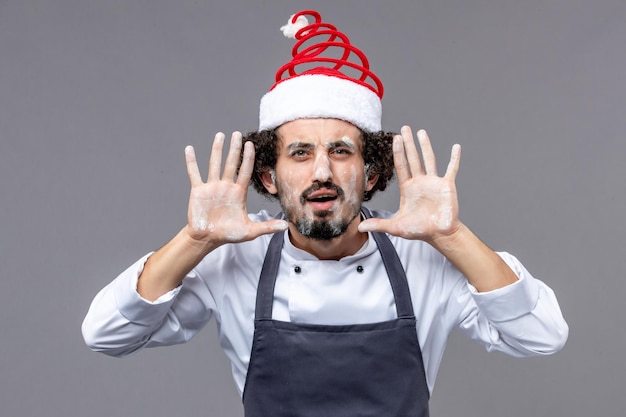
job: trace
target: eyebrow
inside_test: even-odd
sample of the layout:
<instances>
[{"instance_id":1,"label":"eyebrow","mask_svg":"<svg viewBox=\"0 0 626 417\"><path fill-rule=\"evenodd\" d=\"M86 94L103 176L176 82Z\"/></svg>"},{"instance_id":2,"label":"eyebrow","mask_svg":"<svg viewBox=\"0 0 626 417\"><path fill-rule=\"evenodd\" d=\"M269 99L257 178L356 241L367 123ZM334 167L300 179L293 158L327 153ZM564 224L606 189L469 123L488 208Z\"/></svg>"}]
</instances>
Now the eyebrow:
<instances>
[{"instance_id":1,"label":"eyebrow","mask_svg":"<svg viewBox=\"0 0 626 417\"><path fill-rule=\"evenodd\" d=\"M290 153L297 149L314 149L315 145L311 143L307 143L299 141L297 141L290 144L287 148L288 152Z\"/></svg>"},{"instance_id":2,"label":"eyebrow","mask_svg":"<svg viewBox=\"0 0 626 417\"><path fill-rule=\"evenodd\" d=\"M343 139L344 140L335 141L327 144L325 148L330 149L341 147L346 147L354 151L356 147L352 141L350 141Z\"/></svg>"},{"instance_id":3,"label":"eyebrow","mask_svg":"<svg viewBox=\"0 0 626 417\"><path fill-rule=\"evenodd\" d=\"M356 147L352 141L342 140L332 142L328 143L325 146L326 149L332 149L342 147L346 147L354 151ZM292 152L297 149L314 149L317 145L310 143L298 141L291 143L287 148L288 152Z\"/></svg>"}]
</instances>

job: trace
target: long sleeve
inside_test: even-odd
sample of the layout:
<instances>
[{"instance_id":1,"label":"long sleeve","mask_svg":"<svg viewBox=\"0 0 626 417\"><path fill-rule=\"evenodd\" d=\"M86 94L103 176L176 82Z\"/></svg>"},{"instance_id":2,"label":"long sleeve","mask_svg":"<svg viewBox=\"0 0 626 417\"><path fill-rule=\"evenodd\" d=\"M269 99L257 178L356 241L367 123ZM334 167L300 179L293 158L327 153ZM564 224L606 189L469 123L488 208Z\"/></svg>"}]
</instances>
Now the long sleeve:
<instances>
[{"instance_id":1,"label":"long sleeve","mask_svg":"<svg viewBox=\"0 0 626 417\"><path fill-rule=\"evenodd\" d=\"M82 332L85 342L92 350L119 357L128 355L144 347L178 344L190 340L211 319L214 306L213 300L203 281L192 271L184 280L181 286L165 294L154 302L150 302L142 298L136 291L137 280L150 253L129 267L96 295L82 324Z\"/></svg>"},{"instance_id":2,"label":"long sleeve","mask_svg":"<svg viewBox=\"0 0 626 417\"><path fill-rule=\"evenodd\" d=\"M553 292L545 283L534 278L514 256L504 252L497 253L509 266L520 279L516 282L498 290L482 293L477 292L471 285L466 284L469 291L456 292L458 306L462 306L459 314L460 320L459 327L467 336L484 344L488 351L501 351L514 356L527 356L551 354L561 349L567 340L569 330ZM467 300L468 292L473 301Z\"/></svg>"}]
</instances>

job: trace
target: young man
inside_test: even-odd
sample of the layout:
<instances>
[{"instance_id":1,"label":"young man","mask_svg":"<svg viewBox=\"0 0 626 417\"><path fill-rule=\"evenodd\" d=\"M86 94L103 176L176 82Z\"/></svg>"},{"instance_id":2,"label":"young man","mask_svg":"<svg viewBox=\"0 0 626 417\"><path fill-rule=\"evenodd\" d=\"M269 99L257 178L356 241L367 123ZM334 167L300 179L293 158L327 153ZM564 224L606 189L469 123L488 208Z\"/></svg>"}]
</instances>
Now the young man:
<instances>
[{"instance_id":1,"label":"young man","mask_svg":"<svg viewBox=\"0 0 626 417\"><path fill-rule=\"evenodd\" d=\"M142 348L188 342L211 318L218 320L221 346L231 361L235 381L243 400L246 416L427 416L429 399L449 332L456 327L488 348L517 356L548 354L561 349L569 333L552 290L532 276L511 254L493 252L459 220L455 181L460 159L460 146L454 145L446 173L440 177L426 131L417 132L423 164L408 125L397 136L380 132L382 84L370 70L364 55L350 44L347 37L311 10L294 15L284 31L298 39L292 62L279 70L275 86L261 101L260 129L243 139L238 131L232 135L225 164L222 168L225 135L218 133L213 142L207 181L202 181L192 147L186 148L186 162L191 185L187 225L165 246L139 260L97 295L82 326L85 339L90 348L115 356L124 356ZM398 212L370 211L361 205L378 190L383 190L393 174L392 160L401 192ZM246 209L246 194L251 180L256 189L279 199L284 214L274 217L264 211L250 215ZM355 79L341 72L341 66L358 67L364 76ZM328 47L346 50L340 59L323 57ZM315 66L299 75L294 68L302 64L328 64L332 67ZM361 60L357 65L347 60L352 53ZM312 15L316 21L310 25L303 15Z\"/></svg>"}]
</instances>

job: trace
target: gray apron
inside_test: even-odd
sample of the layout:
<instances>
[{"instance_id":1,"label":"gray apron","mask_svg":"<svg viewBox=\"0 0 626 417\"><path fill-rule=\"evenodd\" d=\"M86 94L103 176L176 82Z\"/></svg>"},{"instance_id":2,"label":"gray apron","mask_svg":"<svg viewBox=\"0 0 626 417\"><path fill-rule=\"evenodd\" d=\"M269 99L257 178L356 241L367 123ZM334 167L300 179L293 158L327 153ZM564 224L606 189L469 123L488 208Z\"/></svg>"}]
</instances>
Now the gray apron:
<instances>
[{"instance_id":1,"label":"gray apron","mask_svg":"<svg viewBox=\"0 0 626 417\"><path fill-rule=\"evenodd\" d=\"M405 273L393 245L385 234L374 232L373 236L378 246L394 295L398 319L383 322L349 325L322 325L285 322L272 319L273 294L280 261L284 237L282 233L275 234L270 242L261 273L257 293L253 344L243 397L245 417L428 417L429 394L416 329L416 323ZM363 213L367 218L372 215L363 207Z\"/></svg>"}]
</instances>

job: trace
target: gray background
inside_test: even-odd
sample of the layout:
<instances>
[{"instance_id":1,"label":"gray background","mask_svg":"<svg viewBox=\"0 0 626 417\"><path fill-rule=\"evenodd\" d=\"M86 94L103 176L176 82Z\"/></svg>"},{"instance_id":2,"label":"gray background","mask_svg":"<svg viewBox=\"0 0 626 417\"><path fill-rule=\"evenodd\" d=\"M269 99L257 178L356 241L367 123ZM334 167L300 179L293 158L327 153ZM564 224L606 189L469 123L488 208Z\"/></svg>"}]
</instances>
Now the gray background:
<instances>
[{"instance_id":1,"label":"gray background","mask_svg":"<svg viewBox=\"0 0 626 417\"><path fill-rule=\"evenodd\" d=\"M292 43L277 31L291 13L313 6L364 50L386 85L384 127L396 131L404 124L428 129L443 168L454 141L464 145L458 182L462 219L493 247L515 253L533 273L554 288L572 331L564 351L547 358L518 359L484 352L482 348L455 334L449 343L431 404L433 416L622 416L625 408L624 321L625 192L626 0L480 1L244 1L0 0L0 189L2 198L0 252L0 416L237 416L242 414L226 360L217 343L213 324L187 345L146 351L121 361L88 351L81 340L80 324L94 294L137 258L167 241L184 224L188 189L183 153L185 144L196 145L204 165L214 132L256 129L258 100L271 84L275 70L288 59ZM393 210L398 206L395 185L370 205ZM268 206L251 191L250 210Z\"/></svg>"}]
</instances>

